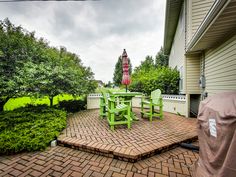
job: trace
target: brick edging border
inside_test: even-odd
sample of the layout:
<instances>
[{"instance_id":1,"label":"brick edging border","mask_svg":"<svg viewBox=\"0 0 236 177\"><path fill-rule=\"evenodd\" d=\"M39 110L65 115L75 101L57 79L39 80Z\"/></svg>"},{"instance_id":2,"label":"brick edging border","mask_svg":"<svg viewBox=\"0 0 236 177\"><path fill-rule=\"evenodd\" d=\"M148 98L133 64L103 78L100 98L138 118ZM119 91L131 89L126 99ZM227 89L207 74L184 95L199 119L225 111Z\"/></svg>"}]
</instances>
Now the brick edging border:
<instances>
[{"instance_id":1,"label":"brick edging border","mask_svg":"<svg viewBox=\"0 0 236 177\"><path fill-rule=\"evenodd\" d=\"M74 143L69 141L63 140L57 140L58 145L61 146L79 150L95 154L113 158L129 162L133 162L133 163L155 155L158 154L165 152L179 146L179 144L184 142L187 143L191 143L198 140L198 136L193 136L195 137L190 138L174 143L158 148L150 151L149 152L141 153L137 155L128 155L115 152L111 150L108 150L91 146L88 146L88 144L84 144Z\"/></svg>"}]
</instances>

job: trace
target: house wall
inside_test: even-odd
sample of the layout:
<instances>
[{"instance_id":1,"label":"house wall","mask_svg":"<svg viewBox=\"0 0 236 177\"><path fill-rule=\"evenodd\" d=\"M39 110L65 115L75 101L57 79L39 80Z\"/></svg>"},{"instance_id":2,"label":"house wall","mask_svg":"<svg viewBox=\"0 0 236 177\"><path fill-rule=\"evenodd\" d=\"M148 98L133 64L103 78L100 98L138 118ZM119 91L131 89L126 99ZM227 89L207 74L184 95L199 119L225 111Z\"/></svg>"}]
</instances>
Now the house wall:
<instances>
[{"instance_id":1,"label":"house wall","mask_svg":"<svg viewBox=\"0 0 236 177\"><path fill-rule=\"evenodd\" d=\"M201 74L200 65L200 61L201 55L199 54L192 54L190 55L186 55L185 62L186 71L185 75L186 81L186 86L185 90L187 103L186 106L187 117L192 116L192 114L193 112L195 116L198 112L198 105L200 100L200 96L201 90L199 84L200 72Z\"/></svg>"},{"instance_id":2,"label":"house wall","mask_svg":"<svg viewBox=\"0 0 236 177\"><path fill-rule=\"evenodd\" d=\"M190 55L186 56L186 93L189 94L200 94L199 77L200 79L200 58L202 57L198 54L199 55Z\"/></svg>"},{"instance_id":3,"label":"house wall","mask_svg":"<svg viewBox=\"0 0 236 177\"><path fill-rule=\"evenodd\" d=\"M184 22L184 18L183 7L180 14L180 16L179 21L177 27L174 39L172 45L171 51L169 57L169 66L173 68L175 68L177 66L178 68L184 64L184 60L185 46L185 37Z\"/></svg>"},{"instance_id":4,"label":"house wall","mask_svg":"<svg viewBox=\"0 0 236 177\"><path fill-rule=\"evenodd\" d=\"M180 93L184 93L185 83L184 73L185 73L184 61L185 55L184 57L185 51L185 18L184 7L184 3L180 14L179 20L176 31L174 39L172 45L169 57L169 65L171 68L175 68L176 67L180 72L180 69L183 76L183 88Z\"/></svg>"},{"instance_id":5,"label":"house wall","mask_svg":"<svg viewBox=\"0 0 236 177\"><path fill-rule=\"evenodd\" d=\"M236 35L229 39L229 40L218 47L210 50L205 53L205 68L206 86L205 91L209 93L207 94L210 96L216 93L230 91L236 91Z\"/></svg>"},{"instance_id":6,"label":"house wall","mask_svg":"<svg viewBox=\"0 0 236 177\"><path fill-rule=\"evenodd\" d=\"M197 30L200 25L206 16L208 12L212 6L215 1L216 0L189 0L188 5L189 11L188 9L189 17L191 17L191 18L188 22L190 23L188 33L188 42L189 42L194 34Z\"/></svg>"}]
</instances>

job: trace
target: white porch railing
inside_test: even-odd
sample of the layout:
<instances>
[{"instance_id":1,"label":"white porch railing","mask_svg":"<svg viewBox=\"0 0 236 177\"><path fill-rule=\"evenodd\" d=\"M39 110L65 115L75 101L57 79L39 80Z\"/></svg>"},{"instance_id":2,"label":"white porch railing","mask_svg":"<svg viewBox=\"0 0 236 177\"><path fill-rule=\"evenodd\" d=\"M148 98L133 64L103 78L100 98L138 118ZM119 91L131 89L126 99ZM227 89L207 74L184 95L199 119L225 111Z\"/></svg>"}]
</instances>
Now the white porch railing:
<instances>
[{"instance_id":1,"label":"white porch railing","mask_svg":"<svg viewBox=\"0 0 236 177\"><path fill-rule=\"evenodd\" d=\"M187 116L187 109L186 96L184 95L162 95L163 99L163 110L167 112L184 115L185 116ZM102 95L99 93L92 93L87 96L87 109L95 109L99 108L99 99ZM137 97L133 97L132 102L133 107L141 108L141 96L135 96Z\"/></svg>"}]
</instances>

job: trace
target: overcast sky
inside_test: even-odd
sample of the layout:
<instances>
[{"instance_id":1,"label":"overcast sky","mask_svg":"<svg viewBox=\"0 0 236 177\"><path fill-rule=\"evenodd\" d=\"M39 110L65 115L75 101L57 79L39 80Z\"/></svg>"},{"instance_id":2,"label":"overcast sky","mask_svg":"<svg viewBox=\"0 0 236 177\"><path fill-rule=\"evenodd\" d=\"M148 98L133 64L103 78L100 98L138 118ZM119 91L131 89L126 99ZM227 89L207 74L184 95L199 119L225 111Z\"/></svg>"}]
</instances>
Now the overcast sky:
<instances>
[{"instance_id":1,"label":"overcast sky","mask_svg":"<svg viewBox=\"0 0 236 177\"><path fill-rule=\"evenodd\" d=\"M0 19L2 20L8 17L13 24L20 25L30 31L35 31L37 37L42 37L48 40L51 46L65 46L67 50L78 54L86 66L90 66L95 74L95 79L107 82L112 81L114 68L118 58L122 53L123 49L125 48L133 66L134 67L139 65L146 55L150 55L155 56L163 44L164 28L164 22L165 0L102 0L100 1L63 2L24 2L0 3Z\"/></svg>"}]
</instances>

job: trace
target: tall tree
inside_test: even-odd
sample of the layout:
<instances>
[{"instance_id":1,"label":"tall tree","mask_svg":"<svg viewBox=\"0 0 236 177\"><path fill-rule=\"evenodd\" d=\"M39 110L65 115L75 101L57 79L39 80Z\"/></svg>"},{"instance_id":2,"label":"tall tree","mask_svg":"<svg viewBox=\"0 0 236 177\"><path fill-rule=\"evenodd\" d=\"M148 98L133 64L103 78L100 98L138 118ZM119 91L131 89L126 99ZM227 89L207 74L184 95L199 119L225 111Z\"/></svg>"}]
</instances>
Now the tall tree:
<instances>
[{"instance_id":1,"label":"tall tree","mask_svg":"<svg viewBox=\"0 0 236 177\"><path fill-rule=\"evenodd\" d=\"M19 68L20 77L24 82L24 88L25 92L32 96L39 97L48 96L50 101L50 106L54 105L53 104L53 99L56 95L63 94L69 94L75 96L86 94L92 91L96 88L96 84L94 80L93 75L90 68L85 67L75 62L71 56L77 56L68 52L62 54L60 58L56 63L51 57L47 62L42 62L39 64L29 61L25 63L23 68ZM59 56L61 54L58 52Z\"/></svg>"},{"instance_id":2,"label":"tall tree","mask_svg":"<svg viewBox=\"0 0 236 177\"><path fill-rule=\"evenodd\" d=\"M63 46L59 49L51 47L48 44L44 39L37 39L34 37L34 33L31 33L19 26L15 26L7 19L0 22L0 76L1 74L0 83L0 111L3 111L4 104L11 98L22 96L49 96L51 104L54 96L62 93L66 93L74 95L78 95L85 94L95 89L96 86L91 69L84 66L77 55L69 52Z\"/></svg>"},{"instance_id":3,"label":"tall tree","mask_svg":"<svg viewBox=\"0 0 236 177\"><path fill-rule=\"evenodd\" d=\"M19 26L15 26L7 19L3 20L5 21L0 21L0 54L1 52L0 59L0 73L1 77L0 82L0 111L2 111L4 105L10 98L15 97L21 96L25 93L21 90L22 86L22 80L18 79L16 69L17 67L21 68L25 62L25 61L30 60L39 60L39 57L42 61L44 57L41 57L42 50L42 45L44 45L41 41L37 43L34 36L34 32L29 32L25 30Z\"/></svg>"},{"instance_id":4,"label":"tall tree","mask_svg":"<svg viewBox=\"0 0 236 177\"><path fill-rule=\"evenodd\" d=\"M145 57L145 60L141 62L140 66L136 67L134 72L140 71L140 70L144 71L148 71L153 68L155 67L153 57L148 55Z\"/></svg>"},{"instance_id":5,"label":"tall tree","mask_svg":"<svg viewBox=\"0 0 236 177\"><path fill-rule=\"evenodd\" d=\"M109 80L107 84L105 84L106 89L107 88L111 88L112 86L111 80L110 82Z\"/></svg>"},{"instance_id":6,"label":"tall tree","mask_svg":"<svg viewBox=\"0 0 236 177\"><path fill-rule=\"evenodd\" d=\"M120 86L122 81L123 69L122 62L122 58L123 57L119 56L118 60L115 66L115 69L113 75L113 82L116 86ZM132 70L132 65L130 60L128 57L129 67L129 73L131 76Z\"/></svg>"},{"instance_id":7,"label":"tall tree","mask_svg":"<svg viewBox=\"0 0 236 177\"><path fill-rule=\"evenodd\" d=\"M113 83L117 86L119 86L121 84L122 78L122 72L123 74L122 67L122 60L121 55L118 59L117 63L116 63L114 72L113 77Z\"/></svg>"},{"instance_id":8,"label":"tall tree","mask_svg":"<svg viewBox=\"0 0 236 177\"><path fill-rule=\"evenodd\" d=\"M168 66L169 56L164 54L164 51L162 46L160 50L155 57L155 63L157 67L164 66Z\"/></svg>"}]
</instances>

